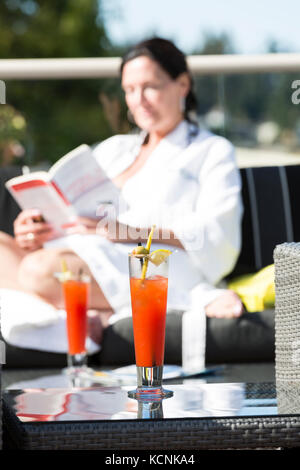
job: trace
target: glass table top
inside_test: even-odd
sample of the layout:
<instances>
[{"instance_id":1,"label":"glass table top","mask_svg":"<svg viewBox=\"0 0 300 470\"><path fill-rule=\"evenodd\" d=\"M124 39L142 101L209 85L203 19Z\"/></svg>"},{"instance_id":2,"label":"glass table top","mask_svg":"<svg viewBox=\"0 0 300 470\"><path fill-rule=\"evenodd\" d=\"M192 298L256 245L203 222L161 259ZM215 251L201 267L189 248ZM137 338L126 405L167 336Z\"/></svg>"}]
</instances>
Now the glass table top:
<instances>
[{"instance_id":1,"label":"glass table top","mask_svg":"<svg viewBox=\"0 0 300 470\"><path fill-rule=\"evenodd\" d=\"M35 422L109 420L131 420L142 419L183 418L229 417L238 416L266 416L282 414L300 413L300 387L294 387L291 394L287 392L286 387L277 389L274 383L202 383L197 380L190 379L180 384L167 384L167 388L173 391L174 395L170 398L158 401L148 402L142 402L128 397L127 392L132 389L132 385L86 387L82 388L71 387L65 388L24 388L20 390L7 390L3 392L4 401L11 406L15 413L22 422Z\"/></svg>"}]
</instances>

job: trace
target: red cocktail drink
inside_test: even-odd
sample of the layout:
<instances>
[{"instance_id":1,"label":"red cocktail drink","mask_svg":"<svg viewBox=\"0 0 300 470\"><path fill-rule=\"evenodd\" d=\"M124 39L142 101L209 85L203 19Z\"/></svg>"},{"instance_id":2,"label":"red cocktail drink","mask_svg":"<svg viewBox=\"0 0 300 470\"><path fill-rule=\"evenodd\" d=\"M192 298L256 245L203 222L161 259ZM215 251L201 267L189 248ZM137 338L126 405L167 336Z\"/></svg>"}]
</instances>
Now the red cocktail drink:
<instances>
[{"instance_id":1,"label":"red cocktail drink","mask_svg":"<svg viewBox=\"0 0 300 470\"><path fill-rule=\"evenodd\" d=\"M164 359L166 319L168 284L168 258L158 264L152 263L153 258L146 256L129 255L131 301L132 311L135 354L137 370L137 389L132 391L128 392L129 397L141 400L158 400L172 396L173 392L166 390L162 387L162 379Z\"/></svg>"},{"instance_id":2,"label":"red cocktail drink","mask_svg":"<svg viewBox=\"0 0 300 470\"><path fill-rule=\"evenodd\" d=\"M166 311L167 305L168 278L159 275L149 278L142 281L138 278L130 278L131 297L134 338L136 362L137 366L144 367L163 366L164 358L165 336Z\"/></svg>"},{"instance_id":3,"label":"red cocktail drink","mask_svg":"<svg viewBox=\"0 0 300 470\"><path fill-rule=\"evenodd\" d=\"M87 333L87 310L88 302L89 284L80 280L72 279L63 282L63 288L67 318L67 326L68 348L69 354L72 355L81 354L86 352L85 345Z\"/></svg>"},{"instance_id":4,"label":"red cocktail drink","mask_svg":"<svg viewBox=\"0 0 300 470\"><path fill-rule=\"evenodd\" d=\"M87 327L87 316L89 296L90 278L88 275L80 273L76 276L65 268L62 273L55 273L55 277L61 282L66 313L66 329L68 348L67 360L68 364L66 371L70 376L80 376L83 370L85 373L89 370L86 365L87 357L86 349Z\"/></svg>"}]
</instances>

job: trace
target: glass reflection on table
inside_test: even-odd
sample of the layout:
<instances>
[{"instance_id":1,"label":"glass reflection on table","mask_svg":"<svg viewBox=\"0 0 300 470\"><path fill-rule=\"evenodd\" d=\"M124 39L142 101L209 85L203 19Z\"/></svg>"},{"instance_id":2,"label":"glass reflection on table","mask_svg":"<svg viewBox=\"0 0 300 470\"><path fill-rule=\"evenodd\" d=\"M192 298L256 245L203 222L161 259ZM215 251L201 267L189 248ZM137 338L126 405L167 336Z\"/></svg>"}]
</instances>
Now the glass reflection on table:
<instances>
[{"instance_id":1,"label":"glass reflection on table","mask_svg":"<svg viewBox=\"0 0 300 470\"><path fill-rule=\"evenodd\" d=\"M155 401L146 401L144 400L140 401L138 399L138 407L137 418L140 419L162 419L163 417L163 400Z\"/></svg>"},{"instance_id":2,"label":"glass reflection on table","mask_svg":"<svg viewBox=\"0 0 300 470\"><path fill-rule=\"evenodd\" d=\"M3 393L5 402L9 404L22 422L29 421L62 421L150 419L182 418L226 416L272 415L277 414L276 392L274 395L274 385L270 388L261 389L259 384L250 386L242 383L234 383L230 384L222 383L197 383L193 381L187 381L187 383L170 385L174 393L172 397L154 402L129 398L127 392L130 386L110 386L78 388L25 388L21 390L8 390Z\"/></svg>"}]
</instances>

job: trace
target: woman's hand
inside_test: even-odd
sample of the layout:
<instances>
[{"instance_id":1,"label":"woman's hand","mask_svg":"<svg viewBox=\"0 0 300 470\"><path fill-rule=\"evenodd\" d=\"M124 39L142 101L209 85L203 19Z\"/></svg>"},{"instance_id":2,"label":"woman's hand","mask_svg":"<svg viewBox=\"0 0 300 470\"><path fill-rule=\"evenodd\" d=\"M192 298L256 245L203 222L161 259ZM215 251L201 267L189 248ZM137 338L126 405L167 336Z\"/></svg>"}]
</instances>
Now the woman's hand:
<instances>
[{"instance_id":1,"label":"woman's hand","mask_svg":"<svg viewBox=\"0 0 300 470\"><path fill-rule=\"evenodd\" d=\"M213 301L207 305L205 309L207 317L230 318L236 318L241 316L244 310L244 307L241 300L237 294L230 290L225 291Z\"/></svg>"},{"instance_id":2,"label":"woman's hand","mask_svg":"<svg viewBox=\"0 0 300 470\"><path fill-rule=\"evenodd\" d=\"M17 217L14 222L14 232L15 240L18 246L24 250L33 251L38 249L42 247L45 242L53 238L55 231L52 225L43 221L42 215L39 211L35 209L29 210L23 210Z\"/></svg>"}]
</instances>

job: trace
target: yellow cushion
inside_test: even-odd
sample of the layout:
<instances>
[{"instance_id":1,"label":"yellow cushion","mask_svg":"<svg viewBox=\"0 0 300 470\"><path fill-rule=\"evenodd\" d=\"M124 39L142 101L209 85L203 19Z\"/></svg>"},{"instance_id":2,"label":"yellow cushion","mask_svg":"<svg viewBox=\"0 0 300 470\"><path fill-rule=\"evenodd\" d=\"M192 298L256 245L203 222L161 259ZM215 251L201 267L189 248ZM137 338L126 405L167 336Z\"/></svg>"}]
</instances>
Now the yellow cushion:
<instances>
[{"instance_id":1,"label":"yellow cushion","mask_svg":"<svg viewBox=\"0 0 300 470\"><path fill-rule=\"evenodd\" d=\"M274 307L275 303L275 294L274 271L274 263L262 269L256 273L244 275L231 280L228 285L228 288L236 292L240 297L248 312L262 311L266 309Z\"/></svg>"}]
</instances>

